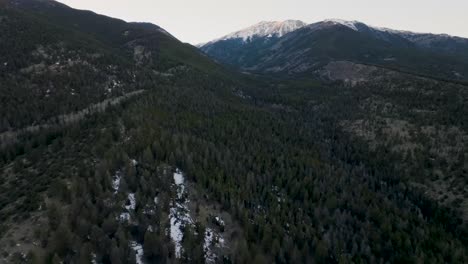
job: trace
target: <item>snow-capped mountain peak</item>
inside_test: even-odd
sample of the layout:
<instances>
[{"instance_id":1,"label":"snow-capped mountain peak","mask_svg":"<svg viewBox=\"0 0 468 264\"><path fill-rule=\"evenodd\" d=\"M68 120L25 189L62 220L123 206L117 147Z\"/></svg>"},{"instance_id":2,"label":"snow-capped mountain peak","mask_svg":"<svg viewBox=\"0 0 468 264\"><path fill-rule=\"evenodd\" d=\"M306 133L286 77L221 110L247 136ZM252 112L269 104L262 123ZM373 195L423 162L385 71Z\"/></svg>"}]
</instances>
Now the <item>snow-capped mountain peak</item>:
<instances>
[{"instance_id":1,"label":"snow-capped mountain peak","mask_svg":"<svg viewBox=\"0 0 468 264\"><path fill-rule=\"evenodd\" d=\"M255 37L281 37L286 34L296 30L303 27L308 24L298 20L287 20L285 21L263 21L254 25L244 29L227 35L214 41L233 39L242 39L244 42Z\"/></svg>"},{"instance_id":2,"label":"snow-capped mountain peak","mask_svg":"<svg viewBox=\"0 0 468 264\"><path fill-rule=\"evenodd\" d=\"M207 53L213 50L217 50L222 55L226 50L216 48L225 45L239 48L244 47L248 44L255 44L251 48L258 48L257 41L251 41L257 39L265 45L270 45L267 43L274 43L276 38L281 38L275 47L281 44L288 43L289 39L294 39L302 36L314 34L320 30L349 29L358 34L383 41L398 46L406 47L413 46L439 52L444 52L454 54L467 54L468 44L468 39L444 34L419 33L408 31L391 29L382 27L372 26L355 20L351 21L339 19L329 19L314 23L308 25L300 20L272 21L264 21L209 42L197 46ZM303 30L298 31L301 27ZM292 33L293 31L298 34Z\"/></svg>"},{"instance_id":3,"label":"snow-capped mountain peak","mask_svg":"<svg viewBox=\"0 0 468 264\"><path fill-rule=\"evenodd\" d=\"M337 24L345 26L355 31L359 31L359 30L357 26L358 24L362 24L361 22L357 21L350 21L339 19L327 19L322 22L329 23Z\"/></svg>"}]
</instances>

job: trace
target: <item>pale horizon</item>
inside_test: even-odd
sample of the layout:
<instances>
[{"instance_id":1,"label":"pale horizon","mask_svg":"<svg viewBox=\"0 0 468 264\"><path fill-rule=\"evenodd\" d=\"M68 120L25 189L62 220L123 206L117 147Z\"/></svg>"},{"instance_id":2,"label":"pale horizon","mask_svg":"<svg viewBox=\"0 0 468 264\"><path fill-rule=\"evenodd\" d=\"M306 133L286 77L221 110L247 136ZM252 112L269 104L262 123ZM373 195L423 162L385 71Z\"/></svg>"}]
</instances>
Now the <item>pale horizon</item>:
<instances>
[{"instance_id":1,"label":"pale horizon","mask_svg":"<svg viewBox=\"0 0 468 264\"><path fill-rule=\"evenodd\" d=\"M328 19L356 20L373 26L424 33L443 34L468 38L468 17L466 13L468 9L468 1L458 0L439 1L435 0L415 0L410 2L401 0L389 2L362 0L353 1L331 0L326 3L317 1L297 0L284 1L272 0L251 0L227 1L205 0L187 2L180 0L167 1L135 0L130 1L126 0L102 1L90 0L59 0L59 1L74 8L88 10L101 14L131 22L149 22L160 26L182 41L194 44L204 43L250 26L262 21L269 21L300 20L306 23L312 23Z\"/></svg>"}]
</instances>

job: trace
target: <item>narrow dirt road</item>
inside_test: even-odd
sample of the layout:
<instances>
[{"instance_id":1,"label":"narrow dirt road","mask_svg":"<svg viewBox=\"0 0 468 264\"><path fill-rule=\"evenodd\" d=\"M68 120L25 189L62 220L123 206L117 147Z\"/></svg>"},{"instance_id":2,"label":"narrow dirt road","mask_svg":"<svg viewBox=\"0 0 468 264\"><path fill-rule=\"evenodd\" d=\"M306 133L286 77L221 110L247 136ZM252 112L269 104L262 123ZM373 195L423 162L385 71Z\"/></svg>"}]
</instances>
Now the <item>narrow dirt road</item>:
<instances>
[{"instance_id":1,"label":"narrow dirt road","mask_svg":"<svg viewBox=\"0 0 468 264\"><path fill-rule=\"evenodd\" d=\"M107 99L101 102L91 105L86 108L79 111L70 113L58 116L50 119L46 122L42 124L36 125L32 125L21 129L4 132L0 134L0 147L2 147L16 143L18 139L18 136L24 133L32 133L37 132L41 130L51 128L57 126L62 126L72 124L80 121L84 119L87 115L102 112L106 110L108 106L112 106L120 103L124 100L142 93L145 91L143 90L137 90L118 97L112 98Z\"/></svg>"}]
</instances>

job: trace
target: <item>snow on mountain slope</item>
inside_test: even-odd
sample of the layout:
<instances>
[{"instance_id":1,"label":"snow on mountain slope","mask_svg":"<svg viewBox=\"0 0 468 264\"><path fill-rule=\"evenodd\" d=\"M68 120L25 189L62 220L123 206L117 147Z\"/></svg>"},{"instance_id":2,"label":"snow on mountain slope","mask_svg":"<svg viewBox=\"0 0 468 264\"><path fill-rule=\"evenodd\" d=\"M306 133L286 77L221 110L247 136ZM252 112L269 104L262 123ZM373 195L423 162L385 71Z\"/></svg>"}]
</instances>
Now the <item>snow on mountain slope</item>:
<instances>
[{"instance_id":1,"label":"snow on mountain slope","mask_svg":"<svg viewBox=\"0 0 468 264\"><path fill-rule=\"evenodd\" d=\"M262 22L245 29L230 34L199 47L204 53L221 63L237 67L246 71L269 73L304 74L335 60L344 61L364 61L371 64L399 67L406 71L420 72L430 75L438 73L440 77L461 79L461 76L468 76L467 62L462 58L468 58L468 40L445 35L425 34L394 30L371 26L358 21L349 21L337 19L330 19L307 25L299 21L271 22Z\"/></svg>"},{"instance_id":2,"label":"snow on mountain slope","mask_svg":"<svg viewBox=\"0 0 468 264\"><path fill-rule=\"evenodd\" d=\"M232 33L220 38L205 44L204 45L224 40L235 39L242 39L243 41L247 41L255 37L281 37L286 34L290 32L294 31L307 25L307 24L301 21L297 20L288 20L284 21L263 21L254 25L236 32Z\"/></svg>"},{"instance_id":3,"label":"snow on mountain slope","mask_svg":"<svg viewBox=\"0 0 468 264\"><path fill-rule=\"evenodd\" d=\"M357 25L358 24L362 24L361 22L355 21L350 21L339 19L328 19L323 21L323 22L328 23L339 24L347 27L355 31L359 31Z\"/></svg>"},{"instance_id":4,"label":"snow on mountain slope","mask_svg":"<svg viewBox=\"0 0 468 264\"><path fill-rule=\"evenodd\" d=\"M286 34L307 26L311 29L319 29L332 26L341 25L358 32L373 34L376 38L388 41L395 37L399 37L423 47L430 47L435 44L439 49L442 46L449 46L444 49L465 49L456 46L463 45L468 45L468 39L442 34L420 33L401 30L397 30L381 27L372 26L355 20L350 21L341 19L328 19L323 21L311 24L307 24L298 20L274 21L263 21L247 28L235 32L209 42L196 45L200 48L222 41L229 40L240 39L244 42L248 42L254 38L263 38L276 37L280 38Z\"/></svg>"},{"instance_id":5,"label":"snow on mountain slope","mask_svg":"<svg viewBox=\"0 0 468 264\"><path fill-rule=\"evenodd\" d=\"M449 35L447 34L441 34L423 33L415 32L404 30L397 30L383 27L379 27L373 26L357 21L351 21L339 19L330 19L322 21L325 23L331 23L335 25L342 25L347 27L355 31L361 32L365 31L367 32L372 31L382 36L381 33L386 33L396 35L412 42L421 46L430 48L431 44L443 41L452 41L456 44L468 44L468 39Z\"/></svg>"}]
</instances>

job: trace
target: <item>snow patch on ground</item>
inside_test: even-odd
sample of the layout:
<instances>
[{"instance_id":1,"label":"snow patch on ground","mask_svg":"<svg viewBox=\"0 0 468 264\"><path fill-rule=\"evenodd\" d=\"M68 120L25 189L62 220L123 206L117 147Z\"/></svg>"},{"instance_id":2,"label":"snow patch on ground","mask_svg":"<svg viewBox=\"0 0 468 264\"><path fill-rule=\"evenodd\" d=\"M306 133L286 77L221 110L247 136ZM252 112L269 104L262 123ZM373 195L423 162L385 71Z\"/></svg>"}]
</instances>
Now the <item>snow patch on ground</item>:
<instances>
[{"instance_id":1,"label":"snow patch on ground","mask_svg":"<svg viewBox=\"0 0 468 264\"><path fill-rule=\"evenodd\" d=\"M136 257L136 263L139 264L144 264L143 259L144 252L143 250L143 246L135 241L132 241L130 244L131 248L135 251Z\"/></svg>"},{"instance_id":2,"label":"snow patch on ground","mask_svg":"<svg viewBox=\"0 0 468 264\"><path fill-rule=\"evenodd\" d=\"M127 198L130 202L130 204L125 206L126 211L121 212L119 216L115 218L120 222L123 223L130 222L131 216L129 211L131 210L135 210L136 204L135 195L134 193L130 193ZM114 191L114 196L118 193L120 186L122 174L120 171L117 171L112 180L112 187Z\"/></svg>"},{"instance_id":3,"label":"snow patch on ground","mask_svg":"<svg viewBox=\"0 0 468 264\"><path fill-rule=\"evenodd\" d=\"M218 216L216 216L215 219L218 225L223 226L225 225L224 221Z\"/></svg>"},{"instance_id":4,"label":"snow patch on ground","mask_svg":"<svg viewBox=\"0 0 468 264\"><path fill-rule=\"evenodd\" d=\"M225 241L223 237L221 236L219 236L218 239L218 244L220 247L224 247L225 243Z\"/></svg>"},{"instance_id":5,"label":"snow patch on ground","mask_svg":"<svg viewBox=\"0 0 468 264\"><path fill-rule=\"evenodd\" d=\"M128 195L128 199L130 202L130 204L125 206L126 209L129 210L135 210L136 206L136 204L135 193L129 193Z\"/></svg>"},{"instance_id":6,"label":"snow patch on ground","mask_svg":"<svg viewBox=\"0 0 468 264\"><path fill-rule=\"evenodd\" d=\"M124 212L122 213L121 213L119 217L119 221L123 223L131 221L130 220L130 214L128 212Z\"/></svg>"},{"instance_id":7,"label":"snow patch on ground","mask_svg":"<svg viewBox=\"0 0 468 264\"><path fill-rule=\"evenodd\" d=\"M181 229L183 226L182 227L182 222L177 219L177 214L174 210L174 208L171 208L170 219L170 236L173 241L175 245L175 254L177 258L180 258L181 254L181 250L182 248L181 243L183 238L183 234Z\"/></svg>"},{"instance_id":8,"label":"snow patch on ground","mask_svg":"<svg viewBox=\"0 0 468 264\"><path fill-rule=\"evenodd\" d=\"M190 211L188 206L189 202L187 198L187 193L186 183L183 172L178 169L173 174L174 184L177 189L177 197L172 202L169 215L170 225L169 234L175 246L175 254L176 258L180 258L183 250L182 246L183 234L183 228L188 225L194 226L194 221L190 215ZM206 263L216 263L217 259L215 248L224 247L224 239L221 234L210 228L205 229L205 235L203 247L205 254ZM224 226L224 221L219 217L214 218L218 224ZM155 202L156 204L156 197Z\"/></svg>"},{"instance_id":9,"label":"snow patch on ground","mask_svg":"<svg viewBox=\"0 0 468 264\"><path fill-rule=\"evenodd\" d=\"M120 171L117 171L115 176L113 178L112 187L114 190L114 194L117 194L118 190L119 190L121 178L121 174Z\"/></svg>"},{"instance_id":10,"label":"snow patch on ground","mask_svg":"<svg viewBox=\"0 0 468 264\"><path fill-rule=\"evenodd\" d=\"M216 257L210 249L211 244L212 246L213 237L213 233L211 229L207 228L205 232L204 244L203 249L204 247L205 257L205 262L208 263L212 263L215 261L215 257Z\"/></svg>"},{"instance_id":11,"label":"snow patch on ground","mask_svg":"<svg viewBox=\"0 0 468 264\"><path fill-rule=\"evenodd\" d=\"M181 257L183 233L182 230L184 226L189 225L193 225L193 221L190 216L190 212L188 208L188 200L183 199L185 192L185 181L183 173L178 169L173 175L175 185L177 189L177 200L173 201L173 205L170 209L170 215L169 213L170 223L170 236L173 241L175 245L175 254L177 258Z\"/></svg>"},{"instance_id":12,"label":"snow patch on ground","mask_svg":"<svg viewBox=\"0 0 468 264\"><path fill-rule=\"evenodd\" d=\"M136 204L135 193L129 193L127 198L130 203L129 205L125 205L125 207L126 211L122 212L119 216L118 219L121 223L130 222L131 217L130 212L131 210L135 210L136 206Z\"/></svg>"},{"instance_id":13,"label":"snow patch on ground","mask_svg":"<svg viewBox=\"0 0 468 264\"><path fill-rule=\"evenodd\" d=\"M178 193L179 200L185 191L184 181L184 177L181 171L177 169L175 173L173 175L174 181L178 189L177 193Z\"/></svg>"},{"instance_id":14,"label":"snow patch on ground","mask_svg":"<svg viewBox=\"0 0 468 264\"><path fill-rule=\"evenodd\" d=\"M217 257L216 253L213 250L214 247L223 247L224 245L224 238L220 235L210 228L207 228L205 232L204 244L203 246L205 254L205 263L216 263Z\"/></svg>"}]
</instances>

